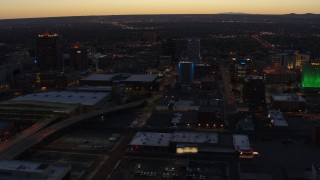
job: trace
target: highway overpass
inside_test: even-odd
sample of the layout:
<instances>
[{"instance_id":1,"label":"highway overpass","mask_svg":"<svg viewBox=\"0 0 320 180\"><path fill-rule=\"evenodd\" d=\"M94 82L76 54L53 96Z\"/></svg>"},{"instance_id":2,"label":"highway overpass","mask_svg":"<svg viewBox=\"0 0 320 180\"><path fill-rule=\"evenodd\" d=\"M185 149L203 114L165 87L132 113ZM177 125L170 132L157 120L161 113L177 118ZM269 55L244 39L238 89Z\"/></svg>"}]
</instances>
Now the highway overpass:
<instances>
[{"instance_id":1,"label":"highway overpass","mask_svg":"<svg viewBox=\"0 0 320 180\"><path fill-rule=\"evenodd\" d=\"M37 132L30 136L22 136L11 145L10 146L1 148L0 153L0 159L13 159L19 155L26 151L33 146L39 143L46 138L51 135L59 131L72 125L88 119L96 117L107 113L116 112L122 110L139 107L145 103L145 100L140 100L142 101L138 101L126 104L113 107L99 110L91 112L77 116L67 119L66 119L51 126L43 129Z\"/></svg>"}]
</instances>

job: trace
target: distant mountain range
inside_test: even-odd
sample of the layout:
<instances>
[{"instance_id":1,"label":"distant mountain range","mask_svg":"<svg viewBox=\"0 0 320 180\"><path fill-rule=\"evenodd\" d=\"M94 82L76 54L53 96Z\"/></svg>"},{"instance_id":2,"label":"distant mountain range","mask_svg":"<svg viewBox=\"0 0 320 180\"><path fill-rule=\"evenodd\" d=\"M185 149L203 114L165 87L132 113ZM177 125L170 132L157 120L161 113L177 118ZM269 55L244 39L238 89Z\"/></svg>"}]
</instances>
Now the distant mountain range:
<instances>
[{"instance_id":1,"label":"distant mountain range","mask_svg":"<svg viewBox=\"0 0 320 180\"><path fill-rule=\"evenodd\" d=\"M280 15L289 16L319 16L320 14L309 13L299 14L295 13L285 14L254 14L250 13L236 12L222 12L224 13L219 13L217 14L222 14L222 15L224 14L229 15L227 14L236 15L278 15L282 16Z\"/></svg>"},{"instance_id":2,"label":"distant mountain range","mask_svg":"<svg viewBox=\"0 0 320 180\"><path fill-rule=\"evenodd\" d=\"M224 12L222 13L217 13L220 14L227 14L238 15L236 14L242 15L246 15L250 13L235 12Z\"/></svg>"},{"instance_id":3,"label":"distant mountain range","mask_svg":"<svg viewBox=\"0 0 320 180\"><path fill-rule=\"evenodd\" d=\"M1 22L6 21L30 21L37 20L41 21L52 20L70 20L75 21L92 20L96 18L116 19L123 18L143 18L139 20L147 20L151 17L156 18L161 18L168 19L172 18L185 19L190 20L190 16L192 18L202 18L207 19L218 18L239 18L243 17L254 18L266 17L275 18L278 20L279 17L291 20L300 20L300 21L304 19L315 20L320 20L320 14L307 13L303 14L289 13L291 14L254 14L239 12L222 12L224 13L210 14L151 14L129 15L109 15L77 16L55 17L32 18L10 19L0 19Z\"/></svg>"}]
</instances>

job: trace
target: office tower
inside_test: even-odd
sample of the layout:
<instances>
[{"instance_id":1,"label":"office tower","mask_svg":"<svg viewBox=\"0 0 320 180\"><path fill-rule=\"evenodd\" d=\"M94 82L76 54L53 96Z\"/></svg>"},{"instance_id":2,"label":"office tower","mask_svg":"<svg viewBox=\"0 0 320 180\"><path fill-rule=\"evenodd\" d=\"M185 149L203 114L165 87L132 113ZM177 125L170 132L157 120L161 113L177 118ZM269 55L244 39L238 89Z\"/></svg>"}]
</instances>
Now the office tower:
<instances>
[{"instance_id":1,"label":"office tower","mask_svg":"<svg viewBox=\"0 0 320 180\"><path fill-rule=\"evenodd\" d=\"M251 58L243 58L241 59L233 59L233 60L230 66L230 70L231 78L233 81L237 81L242 80L247 77L247 76L251 74Z\"/></svg>"},{"instance_id":2,"label":"office tower","mask_svg":"<svg viewBox=\"0 0 320 180\"><path fill-rule=\"evenodd\" d=\"M280 68L280 56L276 55L271 57L272 68Z\"/></svg>"},{"instance_id":3,"label":"office tower","mask_svg":"<svg viewBox=\"0 0 320 180\"><path fill-rule=\"evenodd\" d=\"M41 72L56 71L63 71L64 69L64 65L62 55L61 38L58 34L51 32L45 32L39 35L38 34L37 43L37 48L36 52L37 56L37 60L38 68L39 66Z\"/></svg>"},{"instance_id":4,"label":"office tower","mask_svg":"<svg viewBox=\"0 0 320 180\"><path fill-rule=\"evenodd\" d=\"M206 64L195 64L194 67L194 79L199 80L200 80L205 77L209 75L210 75L212 68L210 65Z\"/></svg>"},{"instance_id":5,"label":"office tower","mask_svg":"<svg viewBox=\"0 0 320 180\"><path fill-rule=\"evenodd\" d=\"M88 65L87 50L85 47L81 46L81 44L80 43L76 43L72 45L70 52L70 57L71 63L70 62L71 68L72 66L75 71L84 71L88 69Z\"/></svg>"},{"instance_id":6,"label":"office tower","mask_svg":"<svg viewBox=\"0 0 320 180\"><path fill-rule=\"evenodd\" d=\"M2 43L0 43L0 65L5 64L6 58L6 57L8 50L6 44Z\"/></svg>"},{"instance_id":7,"label":"office tower","mask_svg":"<svg viewBox=\"0 0 320 180\"><path fill-rule=\"evenodd\" d=\"M262 76L248 76L245 80L243 87L243 97L244 101L248 103L257 105L264 104L265 102L265 86L264 81Z\"/></svg>"},{"instance_id":8,"label":"office tower","mask_svg":"<svg viewBox=\"0 0 320 180\"><path fill-rule=\"evenodd\" d=\"M315 61L311 61L313 62L307 63L305 64L303 68L302 75L302 79L301 86L304 88L320 88L320 62Z\"/></svg>"},{"instance_id":9,"label":"office tower","mask_svg":"<svg viewBox=\"0 0 320 180\"><path fill-rule=\"evenodd\" d=\"M291 69L295 68L296 62L296 57L295 52L287 51L287 52L280 55L280 67L284 69Z\"/></svg>"},{"instance_id":10,"label":"office tower","mask_svg":"<svg viewBox=\"0 0 320 180\"><path fill-rule=\"evenodd\" d=\"M188 39L187 49L187 53L189 61L193 62L194 63L199 63L200 59L200 39L198 38L191 38L193 39Z\"/></svg>"},{"instance_id":11,"label":"office tower","mask_svg":"<svg viewBox=\"0 0 320 180\"><path fill-rule=\"evenodd\" d=\"M177 51L177 46L176 39L167 39L162 42L162 55L167 56L171 56L172 58L172 64L176 65L177 63L178 65L178 61L179 57L178 55L179 53Z\"/></svg>"},{"instance_id":12,"label":"office tower","mask_svg":"<svg viewBox=\"0 0 320 180\"><path fill-rule=\"evenodd\" d=\"M154 69L159 67L159 54L157 52L153 51L142 51L137 54L138 62L138 68L140 71L144 71L148 69L152 68Z\"/></svg>"},{"instance_id":13,"label":"office tower","mask_svg":"<svg viewBox=\"0 0 320 180\"><path fill-rule=\"evenodd\" d=\"M194 63L192 62L180 61L179 66L178 64L179 77L179 81L181 85L191 85L193 84L194 76Z\"/></svg>"},{"instance_id":14,"label":"office tower","mask_svg":"<svg viewBox=\"0 0 320 180\"><path fill-rule=\"evenodd\" d=\"M300 54L296 54L296 57L295 64L296 62L295 67L298 69L302 69L304 64L310 61L310 56L309 54L305 54L299 53Z\"/></svg>"}]
</instances>

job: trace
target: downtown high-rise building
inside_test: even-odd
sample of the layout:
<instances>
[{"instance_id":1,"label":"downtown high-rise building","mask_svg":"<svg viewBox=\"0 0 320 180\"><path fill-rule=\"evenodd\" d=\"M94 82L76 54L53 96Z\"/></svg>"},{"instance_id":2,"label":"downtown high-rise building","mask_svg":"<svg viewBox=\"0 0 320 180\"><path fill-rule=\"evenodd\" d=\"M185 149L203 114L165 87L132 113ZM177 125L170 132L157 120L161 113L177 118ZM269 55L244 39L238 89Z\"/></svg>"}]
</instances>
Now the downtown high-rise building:
<instances>
[{"instance_id":1,"label":"downtown high-rise building","mask_svg":"<svg viewBox=\"0 0 320 180\"><path fill-rule=\"evenodd\" d=\"M7 52L8 52L8 48L7 48L6 44L2 43L0 43L0 65L1 65L5 64Z\"/></svg>"},{"instance_id":2,"label":"downtown high-rise building","mask_svg":"<svg viewBox=\"0 0 320 180\"><path fill-rule=\"evenodd\" d=\"M243 85L243 89L242 94L243 92L243 98L244 102L251 104L258 105L264 104L266 102L265 93L265 85L264 80L262 76L255 76L251 75L246 77Z\"/></svg>"},{"instance_id":3,"label":"downtown high-rise building","mask_svg":"<svg viewBox=\"0 0 320 180\"><path fill-rule=\"evenodd\" d=\"M285 69L294 69L296 64L296 53L292 51L286 51L286 52L280 55L280 68Z\"/></svg>"},{"instance_id":4,"label":"downtown high-rise building","mask_svg":"<svg viewBox=\"0 0 320 180\"><path fill-rule=\"evenodd\" d=\"M194 63L192 62L184 61L180 61L178 65L179 77L179 83L182 85L192 85L194 80Z\"/></svg>"},{"instance_id":5,"label":"downtown high-rise building","mask_svg":"<svg viewBox=\"0 0 320 180\"><path fill-rule=\"evenodd\" d=\"M200 63L200 39L198 38L191 38L193 39L188 39L187 46L187 54L189 61L193 62L194 63Z\"/></svg>"},{"instance_id":6,"label":"downtown high-rise building","mask_svg":"<svg viewBox=\"0 0 320 180\"><path fill-rule=\"evenodd\" d=\"M86 71L88 68L88 64L87 49L84 47L79 43L76 43L72 45L70 52L70 61L71 59L70 66L74 69L72 70L79 71Z\"/></svg>"},{"instance_id":7,"label":"downtown high-rise building","mask_svg":"<svg viewBox=\"0 0 320 180\"><path fill-rule=\"evenodd\" d=\"M62 52L62 48L61 35L60 37L57 33L49 32L45 32L39 35L38 34L37 42L36 55L37 59L36 59L38 66L42 72L55 71L63 71L64 69L63 56Z\"/></svg>"}]
</instances>

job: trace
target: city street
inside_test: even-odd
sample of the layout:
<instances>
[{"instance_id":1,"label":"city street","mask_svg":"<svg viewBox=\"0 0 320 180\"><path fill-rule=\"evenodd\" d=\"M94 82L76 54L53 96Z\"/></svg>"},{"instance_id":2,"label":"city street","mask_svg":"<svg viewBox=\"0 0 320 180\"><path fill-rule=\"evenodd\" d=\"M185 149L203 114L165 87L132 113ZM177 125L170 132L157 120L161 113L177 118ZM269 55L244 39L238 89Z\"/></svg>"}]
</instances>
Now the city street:
<instances>
[{"instance_id":1,"label":"city street","mask_svg":"<svg viewBox=\"0 0 320 180\"><path fill-rule=\"evenodd\" d=\"M222 87L223 97L225 117L225 121L227 124L227 116L229 115L237 112L236 107L235 99L232 90L232 85L230 79L230 75L228 69L228 68L223 65L220 65L220 70L222 74Z\"/></svg>"}]
</instances>

